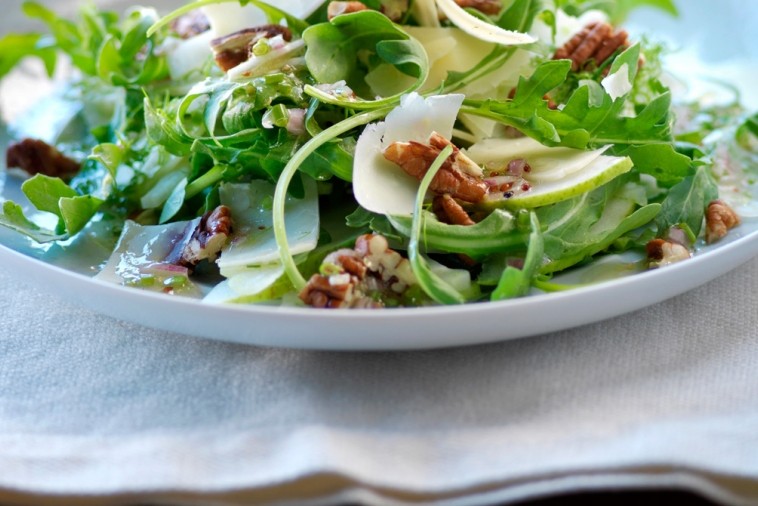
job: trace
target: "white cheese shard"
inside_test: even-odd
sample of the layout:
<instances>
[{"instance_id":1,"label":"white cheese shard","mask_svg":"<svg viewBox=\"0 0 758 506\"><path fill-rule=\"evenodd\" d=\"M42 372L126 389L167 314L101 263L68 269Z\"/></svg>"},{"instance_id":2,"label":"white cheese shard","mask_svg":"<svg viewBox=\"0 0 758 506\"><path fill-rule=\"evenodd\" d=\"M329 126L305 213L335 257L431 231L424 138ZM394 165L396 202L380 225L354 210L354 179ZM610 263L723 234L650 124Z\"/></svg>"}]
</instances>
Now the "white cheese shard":
<instances>
[{"instance_id":1,"label":"white cheese shard","mask_svg":"<svg viewBox=\"0 0 758 506\"><path fill-rule=\"evenodd\" d=\"M528 34L520 32L505 30L497 26L482 20L468 13L453 0L436 0L437 8L456 26L465 32L479 39L505 46L530 44L536 42L536 38Z\"/></svg>"},{"instance_id":2,"label":"white cheese shard","mask_svg":"<svg viewBox=\"0 0 758 506\"><path fill-rule=\"evenodd\" d=\"M211 48L211 40L215 38L215 34L209 30L200 34L185 40L176 39L167 44L166 51L167 55L166 59L172 81L179 81L183 79L188 78L196 73L199 78L201 72L213 58L213 54Z\"/></svg>"},{"instance_id":3,"label":"white cheese shard","mask_svg":"<svg viewBox=\"0 0 758 506\"><path fill-rule=\"evenodd\" d=\"M248 28L269 24L264 12L253 4L242 6L237 2L205 5L202 10L210 22L212 32L218 37ZM274 2L267 2L279 9L298 18L304 19L314 12L323 2L319 0L278 0Z\"/></svg>"},{"instance_id":4,"label":"white cheese shard","mask_svg":"<svg viewBox=\"0 0 758 506\"><path fill-rule=\"evenodd\" d=\"M612 99L614 101L627 95L632 91L633 85L630 76L630 69L629 65L625 63L615 72L604 78L601 83L606 92Z\"/></svg>"},{"instance_id":5,"label":"white cheese shard","mask_svg":"<svg viewBox=\"0 0 758 506\"><path fill-rule=\"evenodd\" d=\"M384 158L383 152L391 143L412 141L427 143L431 134L435 131L447 139L451 138L456 117L464 98L464 95L456 94L424 98L415 93L403 97L399 106L387 115L385 121L367 126L359 138L356 146L353 176L353 189L355 198L362 207L370 211L381 214L406 216L412 214L419 182L413 177L405 173L400 167Z\"/></svg>"},{"instance_id":6,"label":"white cheese shard","mask_svg":"<svg viewBox=\"0 0 758 506\"><path fill-rule=\"evenodd\" d=\"M222 184L219 191L221 203L230 208L234 225L234 231L229 244L221 253L218 263L222 275L229 277L252 266L259 266L277 264L280 260L277 243L275 239L271 206L273 202L274 186L266 181L257 180L244 184ZM319 235L319 223L318 196L315 182L308 178L303 178L305 189L305 196L301 200L288 195L285 207L285 221L290 249L293 255L309 252L316 247Z\"/></svg>"}]
</instances>

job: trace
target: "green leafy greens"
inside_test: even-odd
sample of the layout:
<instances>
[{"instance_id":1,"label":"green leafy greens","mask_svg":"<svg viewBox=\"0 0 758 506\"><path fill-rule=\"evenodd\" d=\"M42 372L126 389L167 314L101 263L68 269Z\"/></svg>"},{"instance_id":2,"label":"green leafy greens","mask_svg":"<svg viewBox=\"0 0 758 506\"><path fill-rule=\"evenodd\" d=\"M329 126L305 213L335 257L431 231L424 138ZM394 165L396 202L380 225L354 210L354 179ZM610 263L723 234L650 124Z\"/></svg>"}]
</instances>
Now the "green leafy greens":
<instances>
[{"instance_id":1,"label":"green leafy greens","mask_svg":"<svg viewBox=\"0 0 758 506\"><path fill-rule=\"evenodd\" d=\"M536 291L565 289L551 278L609 253L631 251L643 254L647 242L677 228L701 237L707 205L719 197L719 182L711 169L715 157L709 134L727 124L714 116L711 126L677 131L671 93L660 81L660 47L647 43L623 44L604 62L575 72L571 61L556 59L553 39L520 46L501 44L489 33L473 34L436 17L436 3L418 1L412 9L371 0L360 10L327 18L327 2L303 2L303 19L272 3L255 0L198 0L161 17L151 8L134 7L121 15L86 5L72 22L40 4L26 1L23 12L46 25L49 33L10 34L0 39L0 77L7 75L26 57L39 58L51 76L62 53L79 72L59 100L81 103L74 120L84 133L57 148L82 166L70 180L38 174L21 185L28 203L3 202L0 224L42 243L68 241L96 220L106 219L132 230L157 230L154 243L207 217L228 197L229 189L266 184L272 190L258 201L235 201L237 223L221 253L244 259L219 271L229 279L215 288L212 300L289 303L321 276L331 288L351 283L356 273L324 260L349 250L362 233L384 234L394 249L407 257L417 284L386 299L386 303L443 304L506 300ZM596 8L606 13L611 24L620 23L637 7L654 7L676 16L671 0L511 0L496 14L467 9L479 26L525 33L546 25L555 39L562 21ZM471 223L459 224L432 204L440 178L449 177L462 147L475 147L491 137L512 137L515 146L524 135L538 142L540 148L573 148L542 153L551 165L542 175L530 173L528 149L465 172L487 188L483 201L455 200ZM212 67L213 50L222 53L211 9L239 7L239 19L262 19L287 26L286 36L254 34L248 47L234 49L251 63L241 73ZM588 180L546 204L527 209L511 197L541 184L559 186L572 179L565 175L593 165L563 167L568 158L595 154L633 169ZM392 141L432 149L418 130L441 131L456 144L436 148L421 173L410 176L382 156ZM453 96L493 79L515 83L512 90L490 85L489 95L460 97L460 109L405 111L406 125L390 126L390 117L413 102L409 97ZM372 190L389 202L412 195L407 213L387 212L364 204L352 183L367 174L376 178ZM173 23L203 7L212 31L183 41ZM744 116L735 135L745 151L752 150L758 131L756 116ZM385 276L374 283L396 288L391 266L363 266ZM449 65L430 86L433 66ZM314 207L318 193L319 213L287 211ZM198 270L215 272L212 262L205 261ZM510 166L524 157L523 174ZM375 79L392 81L381 93ZM367 295L383 303L381 291Z\"/></svg>"}]
</instances>

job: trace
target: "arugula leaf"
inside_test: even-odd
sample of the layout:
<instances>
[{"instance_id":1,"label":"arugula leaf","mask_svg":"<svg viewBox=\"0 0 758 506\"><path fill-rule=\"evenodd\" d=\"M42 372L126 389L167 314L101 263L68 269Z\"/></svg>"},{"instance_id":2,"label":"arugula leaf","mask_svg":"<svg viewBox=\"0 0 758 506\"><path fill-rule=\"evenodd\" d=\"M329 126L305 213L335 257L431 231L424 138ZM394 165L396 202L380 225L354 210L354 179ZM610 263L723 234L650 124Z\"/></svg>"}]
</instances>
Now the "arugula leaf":
<instances>
[{"instance_id":1,"label":"arugula leaf","mask_svg":"<svg viewBox=\"0 0 758 506\"><path fill-rule=\"evenodd\" d=\"M317 180L322 180L329 179L332 175L336 176L345 181L352 181L353 156L355 141L351 138L344 140L334 140L319 147L305 162L301 170L312 177Z\"/></svg>"},{"instance_id":2,"label":"arugula leaf","mask_svg":"<svg viewBox=\"0 0 758 506\"><path fill-rule=\"evenodd\" d=\"M702 229L706 209L709 203L718 197L718 187L706 166L699 166L694 175L688 177L671 189L662 203L661 212L656 222L660 234L672 227L683 224L687 226L695 236L699 235Z\"/></svg>"},{"instance_id":3,"label":"arugula leaf","mask_svg":"<svg viewBox=\"0 0 758 506\"><path fill-rule=\"evenodd\" d=\"M364 79L366 72L381 64L390 64L403 73L416 78L415 83L408 89L394 96L376 100L346 102L311 86L306 87L306 93L328 103L345 105L355 109L383 107L399 99L401 95L418 89L426 80L429 69L428 59L423 46L382 14L376 11L366 10L336 17L329 22L311 26L302 34L307 46L305 57L307 68L319 83L333 83L344 81L359 95L369 97L372 93Z\"/></svg>"},{"instance_id":4,"label":"arugula leaf","mask_svg":"<svg viewBox=\"0 0 758 506\"><path fill-rule=\"evenodd\" d=\"M508 211L497 209L475 225L465 227L443 223L437 220L436 216L428 211L424 211L424 232L423 239L425 247L430 250L454 253L461 253L474 257L478 257L501 252L522 251L528 242L529 232L522 229L518 219ZM404 236L409 237L411 232L411 218L407 217L394 216L389 218L392 225Z\"/></svg>"},{"instance_id":5,"label":"arugula leaf","mask_svg":"<svg viewBox=\"0 0 758 506\"><path fill-rule=\"evenodd\" d=\"M40 20L47 24L53 38L44 47L48 50L58 49L70 56L73 64L85 74L98 77L107 83L118 86L133 86L145 85L162 79L168 76L168 68L164 56L156 52L156 42L147 36L147 29L159 19L154 9L140 8L132 9L127 17L122 20L113 12L99 10L93 5L87 5L80 10L78 22L61 18L47 7L35 2L27 2L22 6L26 15Z\"/></svg>"},{"instance_id":6,"label":"arugula leaf","mask_svg":"<svg viewBox=\"0 0 758 506\"><path fill-rule=\"evenodd\" d=\"M564 10L569 14L574 15L578 15L590 9L597 9L602 10L609 14L612 23L618 24L624 21L630 13L639 8L644 7L649 7L658 9L668 13L674 16L678 16L678 11L673 0L555 0L556 7Z\"/></svg>"},{"instance_id":7,"label":"arugula leaf","mask_svg":"<svg viewBox=\"0 0 758 506\"><path fill-rule=\"evenodd\" d=\"M567 201L538 209L536 212L541 223L545 224L544 236L547 264L541 268L541 272L546 273L556 272L581 262L609 248L618 238L635 229L650 223L658 214L661 208L660 204L649 204L635 210L640 203L637 195L629 189L621 178L591 192Z\"/></svg>"},{"instance_id":8,"label":"arugula leaf","mask_svg":"<svg viewBox=\"0 0 758 506\"><path fill-rule=\"evenodd\" d=\"M186 189L188 182L186 178L183 178L174 189L169 196L163 208L158 223L163 224L167 222L179 212L184 203L186 195Z\"/></svg>"},{"instance_id":9,"label":"arugula leaf","mask_svg":"<svg viewBox=\"0 0 758 506\"><path fill-rule=\"evenodd\" d=\"M344 120L330 127L308 141L291 157L282 171L276 183L272 214L273 226L281 260L286 273L296 290L301 290L306 286L306 281L300 272L290 249L286 231L285 218L285 206L290 185L304 162L311 154L321 146L355 128L360 127L385 116L389 113L389 109L379 109L371 111L367 111Z\"/></svg>"},{"instance_id":10,"label":"arugula leaf","mask_svg":"<svg viewBox=\"0 0 758 506\"><path fill-rule=\"evenodd\" d=\"M196 0L195 2L184 5L178 8L155 22L147 30L147 35L151 36L169 24L174 20L192 11L204 6L217 4L230 3L237 3L241 6L252 4L259 8L265 13L271 24L279 24L280 21L285 20L289 28L297 34L302 33L308 25L308 23L268 3L257 0Z\"/></svg>"},{"instance_id":11,"label":"arugula leaf","mask_svg":"<svg viewBox=\"0 0 758 506\"><path fill-rule=\"evenodd\" d=\"M38 210L54 214L60 218L63 217L59 204L60 199L65 198L72 198L77 196L77 192L67 185L64 181L59 178L55 178L41 174L38 174L22 183L21 189L29 200Z\"/></svg>"},{"instance_id":12,"label":"arugula leaf","mask_svg":"<svg viewBox=\"0 0 758 506\"><path fill-rule=\"evenodd\" d=\"M506 266L495 289L491 295L490 300L495 301L508 299L523 296L527 294L531 286L533 277L537 274L544 259L544 240L540 226L539 220L535 213L530 213L530 219L531 233L529 237L528 247L523 266L521 269L511 266Z\"/></svg>"},{"instance_id":13,"label":"arugula leaf","mask_svg":"<svg viewBox=\"0 0 758 506\"><path fill-rule=\"evenodd\" d=\"M612 153L617 156L628 156L634 161L634 172L652 175L660 186L670 187L680 182L685 178L694 174L695 169L691 158L676 151L672 144L649 144L643 145L624 146L620 148L613 147Z\"/></svg>"},{"instance_id":14,"label":"arugula leaf","mask_svg":"<svg viewBox=\"0 0 758 506\"><path fill-rule=\"evenodd\" d=\"M668 13L673 16L678 16L678 11L673 0L612 0L605 3L613 6L609 13L611 17L611 23L618 24L624 21L632 11L642 7L650 7L658 9Z\"/></svg>"},{"instance_id":15,"label":"arugula leaf","mask_svg":"<svg viewBox=\"0 0 758 506\"><path fill-rule=\"evenodd\" d=\"M466 302L466 297L433 271L428 261L422 254L420 250L420 239L424 217L422 210L425 196L433 179L445 161L453 153L453 147L449 144L438 155L420 183L416 197L415 207L412 220L408 249L409 260L415 276L419 284L427 295L437 302L443 304L462 304Z\"/></svg>"},{"instance_id":16,"label":"arugula leaf","mask_svg":"<svg viewBox=\"0 0 758 506\"><path fill-rule=\"evenodd\" d=\"M3 212L0 216L0 223L27 236L40 243L52 242L69 238L81 231L92 218L103 203L102 199L89 195L81 196L64 182L60 179L38 174L23 183L21 189L32 204L40 211L51 213L59 218L59 226L57 231L45 230L26 218L22 207L11 201L4 202Z\"/></svg>"},{"instance_id":17,"label":"arugula leaf","mask_svg":"<svg viewBox=\"0 0 758 506\"><path fill-rule=\"evenodd\" d=\"M67 238L67 234L60 234L44 229L27 219L21 206L11 201L4 201L2 209L2 213L0 213L0 224L26 236L41 244L57 241Z\"/></svg>"},{"instance_id":18,"label":"arugula leaf","mask_svg":"<svg viewBox=\"0 0 758 506\"><path fill-rule=\"evenodd\" d=\"M103 203L103 200L91 195L83 195L85 196L65 197L60 198L58 203L61 217L68 235L72 236L82 230L95 214Z\"/></svg>"},{"instance_id":19,"label":"arugula leaf","mask_svg":"<svg viewBox=\"0 0 758 506\"><path fill-rule=\"evenodd\" d=\"M49 76L53 75L57 58L54 49L43 45L44 39L42 35L38 34L17 34L11 33L0 38L0 79L6 75L23 59L27 57L37 57L42 61Z\"/></svg>"},{"instance_id":20,"label":"arugula leaf","mask_svg":"<svg viewBox=\"0 0 758 506\"><path fill-rule=\"evenodd\" d=\"M187 156L191 151L192 140L176 127L176 123L171 116L166 110L154 107L149 97L145 97L144 102L144 117L147 137L153 142L162 146L170 153L179 156Z\"/></svg>"},{"instance_id":21,"label":"arugula leaf","mask_svg":"<svg viewBox=\"0 0 758 506\"><path fill-rule=\"evenodd\" d=\"M738 136L743 132L748 132L757 137L758 137L758 112L752 116L746 119L740 127L738 127Z\"/></svg>"},{"instance_id":22,"label":"arugula leaf","mask_svg":"<svg viewBox=\"0 0 758 506\"><path fill-rule=\"evenodd\" d=\"M461 89L471 82L480 79L501 67L511 58L517 49L513 47L506 47L497 45L492 51L469 70L462 72L449 71L442 88L444 93L450 93ZM540 0L516 0L501 14L496 23L501 28L524 33L529 31L542 6Z\"/></svg>"},{"instance_id":23,"label":"arugula leaf","mask_svg":"<svg viewBox=\"0 0 758 506\"><path fill-rule=\"evenodd\" d=\"M551 109L543 97L564 82L570 70L571 63L567 59L542 63L529 78L522 78L512 100L505 101L489 100L465 100L461 112L485 117L513 127L549 146L561 145L580 149L610 144L639 145L668 143L672 139L670 109L671 99L670 93L665 93L653 100L636 116L628 116L624 110L625 99L621 98L614 101L597 83L585 83L574 92L562 110ZM640 49L636 46L627 51L630 57ZM616 60L614 70L623 64L623 60Z\"/></svg>"}]
</instances>

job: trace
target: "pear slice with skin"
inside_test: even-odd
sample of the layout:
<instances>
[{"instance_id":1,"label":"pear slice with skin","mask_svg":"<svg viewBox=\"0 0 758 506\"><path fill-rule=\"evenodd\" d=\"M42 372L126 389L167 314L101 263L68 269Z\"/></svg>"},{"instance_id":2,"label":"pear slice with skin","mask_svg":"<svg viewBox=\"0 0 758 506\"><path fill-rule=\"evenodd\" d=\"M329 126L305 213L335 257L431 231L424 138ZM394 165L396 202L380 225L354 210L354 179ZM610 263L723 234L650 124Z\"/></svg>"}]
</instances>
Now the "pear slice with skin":
<instances>
[{"instance_id":1,"label":"pear slice with skin","mask_svg":"<svg viewBox=\"0 0 758 506\"><path fill-rule=\"evenodd\" d=\"M533 208L549 205L569 199L590 191L607 183L619 176L631 170L633 166L632 160L627 157L603 156L599 157L579 171L573 173L562 179L548 182L536 183L528 191L510 198L505 198L502 193L489 195L487 199L477 204L479 208L488 209L504 208L512 210L516 209Z\"/></svg>"},{"instance_id":2,"label":"pear slice with skin","mask_svg":"<svg viewBox=\"0 0 758 506\"><path fill-rule=\"evenodd\" d=\"M527 191L517 192L507 199L503 192L491 192L486 200L476 205L485 209L503 208L510 209L532 208L553 204L576 196L589 191L632 169L633 164L630 158L603 155L611 146L589 151L563 147L548 147L528 137L514 139L487 139L471 146L465 153L473 160L490 171L490 177L506 173L506 167L511 160L522 159L529 164L530 170L522 174L523 180L530 186Z\"/></svg>"}]
</instances>

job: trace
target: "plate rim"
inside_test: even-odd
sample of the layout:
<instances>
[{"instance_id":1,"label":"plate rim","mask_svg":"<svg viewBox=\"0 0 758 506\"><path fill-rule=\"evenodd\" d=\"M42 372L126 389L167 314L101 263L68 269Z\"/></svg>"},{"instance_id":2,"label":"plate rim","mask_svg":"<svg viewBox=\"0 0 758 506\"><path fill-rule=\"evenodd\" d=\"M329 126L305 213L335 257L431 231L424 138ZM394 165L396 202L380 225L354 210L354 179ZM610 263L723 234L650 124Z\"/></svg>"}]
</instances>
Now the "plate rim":
<instances>
[{"instance_id":1,"label":"plate rim","mask_svg":"<svg viewBox=\"0 0 758 506\"><path fill-rule=\"evenodd\" d=\"M721 246L716 246L685 261L665 267L558 292L538 294L505 301L472 303L455 306L437 306L408 308L331 310L309 308L223 303L205 303L201 300L162 294L109 283L20 252L0 242L0 261L12 267L12 275L64 297L74 285L91 289L71 302L107 316L169 332L178 332L201 338L252 345L302 349L347 350L377 350L425 349L489 343L551 333L601 321L644 308L698 287L738 267L758 255L758 222L751 222L754 229ZM462 326L453 319L491 318L494 323L502 323L518 313L529 317L540 310L557 310L574 307L607 295L630 295L649 285L664 286L662 290L650 294L647 300L620 304L616 301L592 314L575 314L561 322L547 318L525 330L523 321L503 334L479 328L471 335L449 336ZM92 298L99 294L108 295L107 300L145 309L149 305L154 311L165 310L174 315L201 313L187 321L170 323L146 314L125 312L119 305L109 306ZM409 332L420 321L426 321L435 332L418 334L415 339L398 340L397 335L383 342L374 337L386 331L399 330L407 323ZM227 335L224 322L243 322L267 325L277 324L284 328L265 329L259 334ZM345 326L371 326L363 338L349 337L351 329ZM209 316L220 319L220 328L213 332L212 323L201 321ZM303 340L287 334L304 330L314 336ZM324 331L308 327L326 325Z\"/></svg>"}]
</instances>

